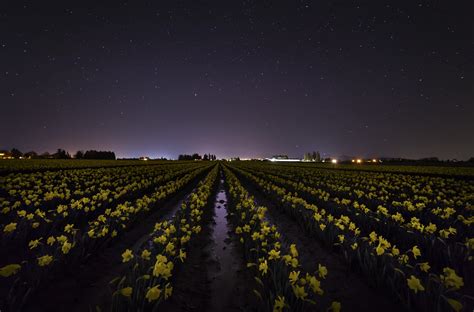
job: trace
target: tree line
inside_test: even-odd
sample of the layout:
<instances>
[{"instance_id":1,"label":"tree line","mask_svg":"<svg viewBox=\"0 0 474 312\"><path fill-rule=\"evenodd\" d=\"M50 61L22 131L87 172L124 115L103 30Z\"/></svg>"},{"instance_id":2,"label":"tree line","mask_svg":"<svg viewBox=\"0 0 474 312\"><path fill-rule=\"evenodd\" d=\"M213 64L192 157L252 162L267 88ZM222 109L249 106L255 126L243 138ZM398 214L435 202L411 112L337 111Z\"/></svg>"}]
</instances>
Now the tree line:
<instances>
[{"instance_id":1,"label":"tree line","mask_svg":"<svg viewBox=\"0 0 474 312\"><path fill-rule=\"evenodd\" d=\"M178 156L178 160L204 160L204 161L208 160L212 161L217 159L215 154L205 154L202 156L197 153L195 153L191 155L187 154L181 154Z\"/></svg>"},{"instance_id":2,"label":"tree line","mask_svg":"<svg viewBox=\"0 0 474 312\"><path fill-rule=\"evenodd\" d=\"M310 152L305 153L304 156L303 160L306 161L310 161L321 162L322 160L319 151L313 151L312 153Z\"/></svg>"},{"instance_id":3,"label":"tree line","mask_svg":"<svg viewBox=\"0 0 474 312\"><path fill-rule=\"evenodd\" d=\"M40 154L34 151L23 153L19 150L14 148L10 151L3 152L5 158L13 158L18 159L22 158L37 159L73 159L71 158L80 159L94 159L111 160L115 160L116 156L114 152L110 151L99 151L93 150L81 151L77 151L72 157L66 150L62 149L57 149L56 153L52 153L47 152Z\"/></svg>"}]
</instances>

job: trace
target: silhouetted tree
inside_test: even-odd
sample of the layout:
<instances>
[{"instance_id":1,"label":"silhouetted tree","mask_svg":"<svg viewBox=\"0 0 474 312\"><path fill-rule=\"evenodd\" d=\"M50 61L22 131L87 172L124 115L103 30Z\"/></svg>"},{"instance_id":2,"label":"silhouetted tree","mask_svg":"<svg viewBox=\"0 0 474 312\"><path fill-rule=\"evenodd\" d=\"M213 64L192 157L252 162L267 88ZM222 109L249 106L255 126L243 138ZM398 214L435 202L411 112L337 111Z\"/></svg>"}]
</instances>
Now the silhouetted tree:
<instances>
[{"instance_id":1,"label":"silhouetted tree","mask_svg":"<svg viewBox=\"0 0 474 312\"><path fill-rule=\"evenodd\" d=\"M26 153L25 152L24 157L34 159L34 158L38 158L38 154L34 151L31 151Z\"/></svg>"},{"instance_id":2,"label":"silhouetted tree","mask_svg":"<svg viewBox=\"0 0 474 312\"><path fill-rule=\"evenodd\" d=\"M89 150L85 152L83 156L83 159L90 159L109 160L115 160L116 158L116 156L114 152L110 151L103 151Z\"/></svg>"},{"instance_id":3,"label":"silhouetted tree","mask_svg":"<svg viewBox=\"0 0 474 312\"><path fill-rule=\"evenodd\" d=\"M43 153L38 157L41 158L46 159L51 158L52 158L52 157L49 152L45 152Z\"/></svg>"},{"instance_id":4,"label":"silhouetted tree","mask_svg":"<svg viewBox=\"0 0 474 312\"><path fill-rule=\"evenodd\" d=\"M11 156L14 158L19 158L23 156L23 153L19 150L15 148L13 148L10 152Z\"/></svg>"},{"instance_id":5,"label":"silhouetted tree","mask_svg":"<svg viewBox=\"0 0 474 312\"><path fill-rule=\"evenodd\" d=\"M74 156L75 159L83 159L84 157L84 152L79 150L79 152L78 150Z\"/></svg>"},{"instance_id":6,"label":"silhouetted tree","mask_svg":"<svg viewBox=\"0 0 474 312\"><path fill-rule=\"evenodd\" d=\"M54 156L54 158L59 159L70 159L71 157L69 153L62 149L58 149L56 153L52 156Z\"/></svg>"}]
</instances>

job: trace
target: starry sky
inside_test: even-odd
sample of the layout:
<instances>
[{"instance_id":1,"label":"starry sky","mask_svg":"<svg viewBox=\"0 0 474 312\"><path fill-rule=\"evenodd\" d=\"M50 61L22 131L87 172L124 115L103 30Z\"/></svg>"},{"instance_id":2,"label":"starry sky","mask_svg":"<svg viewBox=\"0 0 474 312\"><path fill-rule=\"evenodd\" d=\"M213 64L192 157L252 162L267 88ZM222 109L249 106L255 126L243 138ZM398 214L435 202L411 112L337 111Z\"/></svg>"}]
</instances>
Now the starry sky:
<instances>
[{"instance_id":1,"label":"starry sky","mask_svg":"<svg viewBox=\"0 0 474 312\"><path fill-rule=\"evenodd\" d=\"M471 1L420 0L334 1L109 1L18 1L0 2L0 148L42 152L64 148L72 153L80 149L114 150L119 157L175 157L180 153L213 153L220 157L265 157L280 153L300 158L307 151L319 150L323 155L386 156L417 158L430 156L464 159L474 156L473 6Z\"/></svg>"}]
</instances>

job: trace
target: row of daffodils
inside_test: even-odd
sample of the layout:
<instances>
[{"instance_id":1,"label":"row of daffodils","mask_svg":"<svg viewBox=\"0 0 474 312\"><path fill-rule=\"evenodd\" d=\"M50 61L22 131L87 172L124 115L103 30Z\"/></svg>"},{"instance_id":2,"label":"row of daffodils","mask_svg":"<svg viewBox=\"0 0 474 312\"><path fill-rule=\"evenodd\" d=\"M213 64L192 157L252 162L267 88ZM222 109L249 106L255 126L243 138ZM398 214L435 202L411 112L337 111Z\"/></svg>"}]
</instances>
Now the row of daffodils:
<instances>
[{"instance_id":1,"label":"row of daffodils","mask_svg":"<svg viewBox=\"0 0 474 312\"><path fill-rule=\"evenodd\" d=\"M84 205L81 209L70 207L75 203L70 203L65 211L70 215L75 214L75 219L69 219L60 225L29 229L22 226L20 220L4 225L1 229L2 234L1 241L7 251L1 261L0 270L1 283L9 285L10 290L5 300L9 309L14 310L22 307L34 291L39 288L50 274L57 275L71 267L84 263L89 255L99 251L115 241L132 226L149 214L164 201L183 189L199 176L210 169L210 165L193 165L182 168L160 169L162 174L161 178L153 178L157 184L153 183L151 189L144 194L143 189L130 193L121 200L109 201L114 205L103 205L94 209L86 210ZM23 249L17 238L24 237L34 237L25 242ZM41 221L47 223L48 218ZM144 188L149 189L148 184ZM151 176L155 175L152 170Z\"/></svg>"},{"instance_id":2,"label":"row of daffodils","mask_svg":"<svg viewBox=\"0 0 474 312\"><path fill-rule=\"evenodd\" d=\"M262 303L262 310L271 311L285 311L330 310L339 311L341 307L340 303L336 301L330 302L324 293L322 283L328 273L324 265L318 264L315 273L303 272L299 264L297 247L293 244L288 245L282 242L280 234L274 225L270 225L265 216L267 208L256 205L254 200L236 177L228 168L224 167L226 185L229 191L230 199L229 211L235 234L242 246L248 269L252 271L255 277L256 285L254 292Z\"/></svg>"},{"instance_id":3,"label":"row of daffodils","mask_svg":"<svg viewBox=\"0 0 474 312\"><path fill-rule=\"evenodd\" d=\"M182 263L186 261L187 250L195 235L199 234L202 229L203 216L211 201L211 196L215 189L219 167L215 166L206 177L182 204L174 216L169 220L162 221L155 224L153 231L149 234L149 238L139 245L123 251L121 260L129 265L125 275L115 279L112 283L116 289L113 295L112 311L156 311L161 303L169 298L172 294L173 289L172 278L178 263Z\"/></svg>"},{"instance_id":4,"label":"row of daffodils","mask_svg":"<svg viewBox=\"0 0 474 312\"><path fill-rule=\"evenodd\" d=\"M291 171L306 171L297 176L283 178L286 168L265 165L247 164L240 163L229 167L240 176L264 192L287 214L297 220L306 233L312 235L330 248L334 247L342 253L350 265L355 264L363 271L370 284L384 287L408 308L419 310L426 309L430 311L461 310L463 306L473 305L473 299L468 290L464 290L464 283L472 283L473 262L472 255L474 244L471 231L466 231L464 241L457 240L442 231L453 232L455 219L449 227L439 229L435 223L420 225L424 230L414 230L414 223L421 223L425 220L409 219L410 227L405 220L396 220L405 217L399 211L391 213L382 206L371 209L355 200L347 198L344 202L336 200L334 194L308 185L301 177L305 175L307 170L291 168ZM339 170L328 175L347 174Z\"/></svg>"}]
</instances>

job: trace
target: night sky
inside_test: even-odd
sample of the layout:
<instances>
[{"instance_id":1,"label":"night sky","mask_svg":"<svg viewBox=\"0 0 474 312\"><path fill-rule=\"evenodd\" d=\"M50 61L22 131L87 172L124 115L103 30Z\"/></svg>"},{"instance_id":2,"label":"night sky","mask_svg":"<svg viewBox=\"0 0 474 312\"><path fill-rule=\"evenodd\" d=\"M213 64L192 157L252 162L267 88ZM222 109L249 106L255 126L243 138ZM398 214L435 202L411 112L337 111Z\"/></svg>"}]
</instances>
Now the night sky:
<instances>
[{"instance_id":1,"label":"night sky","mask_svg":"<svg viewBox=\"0 0 474 312\"><path fill-rule=\"evenodd\" d=\"M53 152L60 147L73 153L79 149L114 150L119 157L152 156L176 157L180 153L213 153L220 157L259 157L280 154L301 157L304 152L318 150L324 155L393 156L416 158L429 156L464 159L474 156L473 1L349 1L112 1L107 5L84 1L0 1L0 149L18 148L22 151Z\"/></svg>"}]
</instances>

